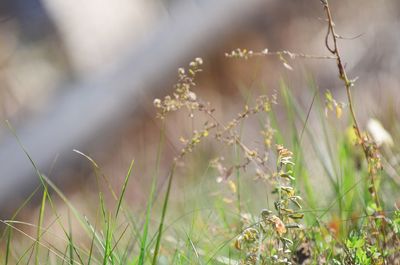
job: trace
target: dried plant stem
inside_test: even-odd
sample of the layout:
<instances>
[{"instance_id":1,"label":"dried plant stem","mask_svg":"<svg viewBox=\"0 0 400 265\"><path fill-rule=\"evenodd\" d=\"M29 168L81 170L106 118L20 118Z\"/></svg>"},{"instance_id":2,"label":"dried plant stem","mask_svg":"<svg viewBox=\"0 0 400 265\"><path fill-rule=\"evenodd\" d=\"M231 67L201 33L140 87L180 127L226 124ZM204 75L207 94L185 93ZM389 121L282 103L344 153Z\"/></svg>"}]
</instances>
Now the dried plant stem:
<instances>
[{"instance_id":1,"label":"dried plant stem","mask_svg":"<svg viewBox=\"0 0 400 265\"><path fill-rule=\"evenodd\" d=\"M292 59L300 58L305 59L320 59L324 60L329 59L336 59L336 56L316 55L302 53L298 53L284 50L283 51L279 51L273 52L270 51L266 52L255 52L254 51L253 56L281 56L286 55Z\"/></svg>"},{"instance_id":2,"label":"dried plant stem","mask_svg":"<svg viewBox=\"0 0 400 265\"><path fill-rule=\"evenodd\" d=\"M358 139L361 145L369 167L369 173L371 184L370 189L370 193L378 209L381 209L381 204L377 192L376 187L375 174L373 171L370 158L371 156L369 151L368 140L368 136L363 136L355 114L351 91L351 87L353 87L354 83L353 81L349 79L343 63L337 41L340 36L335 33L335 27L329 5L328 0L321 0L327 17L328 24L328 28L325 39L325 44L328 50L336 57L337 65L339 73L339 77L343 80L346 90L348 103L352 119L354 124L354 128ZM329 42L330 37L333 43L333 48Z\"/></svg>"}]
</instances>

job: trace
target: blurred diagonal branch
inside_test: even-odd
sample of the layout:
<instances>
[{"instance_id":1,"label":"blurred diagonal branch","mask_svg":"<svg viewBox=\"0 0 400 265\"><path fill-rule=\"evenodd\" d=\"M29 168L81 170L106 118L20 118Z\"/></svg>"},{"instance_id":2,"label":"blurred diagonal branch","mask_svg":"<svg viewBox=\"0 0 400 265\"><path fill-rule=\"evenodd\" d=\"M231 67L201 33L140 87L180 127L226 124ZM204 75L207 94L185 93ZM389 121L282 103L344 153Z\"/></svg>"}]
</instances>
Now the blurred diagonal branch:
<instances>
[{"instance_id":1,"label":"blurred diagonal branch","mask_svg":"<svg viewBox=\"0 0 400 265\"><path fill-rule=\"evenodd\" d=\"M77 148L82 150L87 142L99 136L99 131L103 138L112 128L116 128L124 123L124 119L131 113L138 110L144 94L152 93L145 88L161 81L172 70L189 57L193 57L193 52L208 47L217 41L222 41L224 36L235 30L238 25L247 19L251 19L261 6L266 9L268 4L274 4L276 0L263 1L259 0L223 0L219 1L204 1L195 5L182 4L171 14L175 18L165 23L160 23L160 27L140 47L133 50L103 74L95 76L87 81L71 85L60 90L64 92L56 97L41 117L26 124L21 128L17 128L18 135L41 170L49 165L56 155L62 154L64 167L71 158L73 149ZM2 206L17 194L23 197L30 192L38 181L33 175L33 171L23 152L18 148L14 137L3 138L0 148L0 172L2 183L0 187L0 199Z\"/></svg>"}]
</instances>

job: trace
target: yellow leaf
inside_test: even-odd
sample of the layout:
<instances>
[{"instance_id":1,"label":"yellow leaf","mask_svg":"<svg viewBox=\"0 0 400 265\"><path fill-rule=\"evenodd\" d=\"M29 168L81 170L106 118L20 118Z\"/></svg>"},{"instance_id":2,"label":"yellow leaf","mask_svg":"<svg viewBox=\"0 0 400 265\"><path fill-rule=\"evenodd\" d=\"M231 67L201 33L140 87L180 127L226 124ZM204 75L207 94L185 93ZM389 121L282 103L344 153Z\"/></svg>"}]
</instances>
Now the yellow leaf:
<instances>
[{"instance_id":1,"label":"yellow leaf","mask_svg":"<svg viewBox=\"0 0 400 265\"><path fill-rule=\"evenodd\" d=\"M228 183L230 188L233 193L236 193L237 192L237 188L235 183L231 180L229 180Z\"/></svg>"},{"instance_id":2,"label":"yellow leaf","mask_svg":"<svg viewBox=\"0 0 400 265\"><path fill-rule=\"evenodd\" d=\"M336 107L336 115L338 119L340 119L342 115L342 109L338 104Z\"/></svg>"},{"instance_id":3,"label":"yellow leaf","mask_svg":"<svg viewBox=\"0 0 400 265\"><path fill-rule=\"evenodd\" d=\"M241 242L242 241L241 237L240 237L236 239L234 245L234 246L237 250L241 250L242 249Z\"/></svg>"},{"instance_id":4,"label":"yellow leaf","mask_svg":"<svg viewBox=\"0 0 400 265\"><path fill-rule=\"evenodd\" d=\"M228 204L234 203L233 202L233 200L225 197L224 199L223 197L223 201Z\"/></svg>"}]
</instances>

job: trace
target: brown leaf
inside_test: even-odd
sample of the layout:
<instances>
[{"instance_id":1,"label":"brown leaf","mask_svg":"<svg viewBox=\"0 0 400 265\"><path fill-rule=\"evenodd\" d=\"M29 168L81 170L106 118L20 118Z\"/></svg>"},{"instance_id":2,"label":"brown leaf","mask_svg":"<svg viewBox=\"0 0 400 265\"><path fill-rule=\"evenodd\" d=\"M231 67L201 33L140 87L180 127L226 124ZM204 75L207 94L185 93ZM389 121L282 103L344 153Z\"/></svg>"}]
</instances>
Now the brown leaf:
<instances>
[{"instance_id":1,"label":"brown leaf","mask_svg":"<svg viewBox=\"0 0 400 265\"><path fill-rule=\"evenodd\" d=\"M276 232L281 236L287 232L285 225L280 218L274 215L272 217L271 215L270 221L274 223Z\"/></svg>"}]
</instances>

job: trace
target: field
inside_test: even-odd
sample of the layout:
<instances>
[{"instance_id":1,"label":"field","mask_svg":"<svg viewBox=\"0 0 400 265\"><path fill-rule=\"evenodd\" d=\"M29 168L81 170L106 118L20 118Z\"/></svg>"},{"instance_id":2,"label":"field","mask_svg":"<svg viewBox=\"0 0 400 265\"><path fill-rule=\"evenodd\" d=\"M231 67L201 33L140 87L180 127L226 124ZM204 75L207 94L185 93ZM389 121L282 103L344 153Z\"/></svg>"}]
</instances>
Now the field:
<instances>
[{"instance_id":1,"label":"field","mask_svg":"<svg viewBox=\"0 0 400 265\"><path fill-rule=\"evenodd\" d=\"M311 76L304 77L308 90L302 92L308 99L307 105L299 99L298 93L282 77L276 89L249 85L238 88L240 107L238 112L230 112L221 105L214 106L200 90L198 80L208 63L201 58L196 58L186 67L177 69L177 80L170 95L163 95L153 101L159 138L156 152L152 154L154 165L146 187L144 204L139 206L128 193L129 187L137 185L142 173L135 169L139 157L132 160L121 183L116 187L93 157L78 150L73 150L90 164L96 177L96 196L87 201L97 200L96 206L66 196L35 164L35 158L30 156L11 124L6 123L42 183L9 220L1 220L3 226L0 257L3 264L241 264L400 264L399 157L397 143L400 138L398 119L389 131L375 118L358 112L354 102L360 95L357 78L347 75L345 58L341 54L340 45L341 37L336 31L334 18L327 1L321 1L326 21L327 35L321 45L327 49L324 55L305 54L288 51L253 51L250 47L226 52L225 59L244 64L252 60L277 60L287 72L297 71L292 63L303 60L322 60L334 65L332 73L340 82L344 97L339 100L332 91L320 89ZM21 221L18 214L38 193L42 199L33 223ZM169 132L178 125L182 133L177 139L171 139ZM92 215L87 215L85 207L91 209ZM396 114L386 120L396 121ZM360 114L366 122L359 122Z\"/></svg>"}]
</instances>

